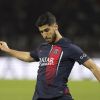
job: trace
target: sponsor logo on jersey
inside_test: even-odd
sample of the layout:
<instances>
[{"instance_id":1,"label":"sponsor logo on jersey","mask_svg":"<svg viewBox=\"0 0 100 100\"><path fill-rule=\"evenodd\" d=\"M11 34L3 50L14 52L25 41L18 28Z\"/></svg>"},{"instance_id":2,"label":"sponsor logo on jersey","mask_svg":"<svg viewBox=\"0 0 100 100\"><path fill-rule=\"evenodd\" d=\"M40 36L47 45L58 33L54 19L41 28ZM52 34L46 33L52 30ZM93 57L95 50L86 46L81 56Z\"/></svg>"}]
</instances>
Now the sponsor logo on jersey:
<instances>
[{"instance_id":1,"label":"sponsor logo on jersey","mask_svg":"<svg viewBox=\"0 0 100 100\"><path fill-rule=\"evenodd\" d=\"M45 66L50 65L54 65L54 58L42 57L44 58L40 58L40 66Z\"/></svg>"},{"instance_id":2,"label":"sponsor logo on jersey","mask_svg":"<svg viewBox=\"0 0 100 100\"><path fill-rule=\"evenodd\" d=\"M80 55L80 59L85 59L83 58L88 56L84 53L84 55L83 53L81 57Z\"/></svg>"}]
</instances>

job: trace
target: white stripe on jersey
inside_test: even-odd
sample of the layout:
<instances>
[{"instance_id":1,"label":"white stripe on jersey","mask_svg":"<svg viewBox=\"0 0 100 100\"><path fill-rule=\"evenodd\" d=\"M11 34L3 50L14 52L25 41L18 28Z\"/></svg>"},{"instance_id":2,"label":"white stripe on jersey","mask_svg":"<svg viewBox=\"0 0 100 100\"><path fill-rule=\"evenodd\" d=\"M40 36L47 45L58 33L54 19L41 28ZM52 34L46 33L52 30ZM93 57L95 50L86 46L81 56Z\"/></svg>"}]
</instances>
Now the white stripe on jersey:
<instances>
[{"instance_id":1,"label":"white stripe on jersey","mask_svg":"<svg viewBox=\"0 0 100 100\"><path fill-rule=\"evenodd\" d=\"M60 57L57 68L56 73L56 77L57 75L60 63L61 60L63 55L63 51L62 50Z\"/></svg>"}]
</instances>

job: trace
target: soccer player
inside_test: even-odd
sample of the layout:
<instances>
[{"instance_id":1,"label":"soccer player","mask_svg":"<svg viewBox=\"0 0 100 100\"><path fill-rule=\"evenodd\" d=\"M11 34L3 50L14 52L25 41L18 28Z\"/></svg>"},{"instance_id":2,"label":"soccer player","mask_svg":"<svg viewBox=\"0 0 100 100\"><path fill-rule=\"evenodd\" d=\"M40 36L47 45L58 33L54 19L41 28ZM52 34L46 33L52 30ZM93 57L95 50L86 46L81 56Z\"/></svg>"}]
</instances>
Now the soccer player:
<instances>
[{"instance_id":1,"label":"soccer player","mask_svg":"<svg viewBox=\"0 0 100 100\"><path fill-rule=\"evenodd\" d=\"M58 24L57 24L55 16L51 13L50 12L46 12L37 19L36 24L41 34L45 40L46 42L41 44L36 50L29 52L19 51L9 48L6 42L0 41L0 50L5 52L12 56L17 58L23 61L30 62L39 61L39 67L37 79L37 82L34 95L32 100L73 100L72 96L71 96L70 92L66 83L68 82L68 78L75 62L76 61L80 64L82 64L92 72L99 82L100 80L100 68L94 63L92 59L87 56L87 55L81 48L74 44L68 39L63 37L60 33L58 29Z\"/></svg>"}]
</instances>

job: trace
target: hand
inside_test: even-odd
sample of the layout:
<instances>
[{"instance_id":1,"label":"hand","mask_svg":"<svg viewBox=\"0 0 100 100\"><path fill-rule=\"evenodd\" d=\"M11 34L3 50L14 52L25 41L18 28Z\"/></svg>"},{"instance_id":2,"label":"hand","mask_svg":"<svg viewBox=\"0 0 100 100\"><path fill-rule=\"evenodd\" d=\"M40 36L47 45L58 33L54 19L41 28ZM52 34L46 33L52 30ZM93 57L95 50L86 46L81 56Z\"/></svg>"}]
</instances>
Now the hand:
<instances>
[{"instance_id":1,"label":"hand","mask_svg":"<svg viewBox=\"0 0 100 100\"><path fill-rule=\"evenodd\" d=\"M7 44L6 42L2 41L0 41L0 49L1 51L8 52L10 49Z\"/></svg>"}]
</instances>

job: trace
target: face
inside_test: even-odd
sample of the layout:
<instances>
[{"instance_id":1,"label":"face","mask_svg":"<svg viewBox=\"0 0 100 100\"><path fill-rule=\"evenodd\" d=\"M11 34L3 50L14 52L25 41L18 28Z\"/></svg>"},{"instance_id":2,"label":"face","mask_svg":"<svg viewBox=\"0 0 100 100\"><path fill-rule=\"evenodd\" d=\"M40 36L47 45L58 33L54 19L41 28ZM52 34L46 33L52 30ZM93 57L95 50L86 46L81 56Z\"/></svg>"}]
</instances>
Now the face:
<instances>
[{"instance_id":1,"label":"face","mask_svg":"<svg viewBox=\"0 0 100 100\"><path fill-rule=\"evenodd\" d=\"M40 27L39 26L39 30L41 34L45 40L46 42L51 43L56 41L56 37L58 37L56 35L57 25L53 24L54 25L46 25L48 24L44 25Z\"/></svg>"}]
</instances>

